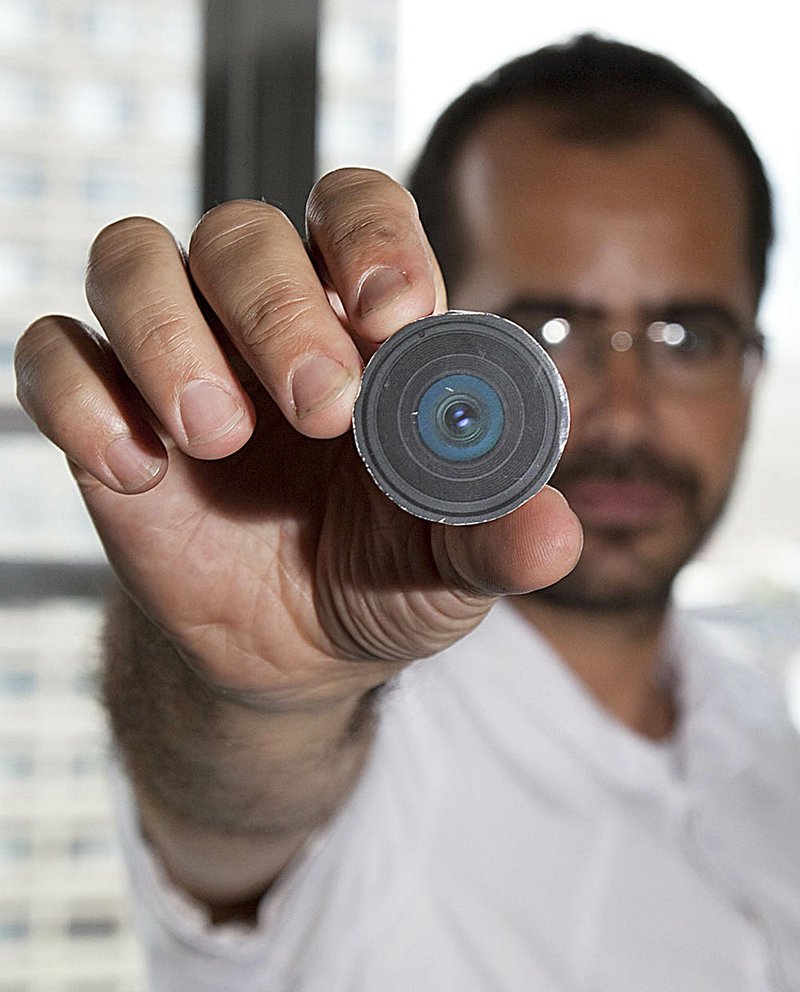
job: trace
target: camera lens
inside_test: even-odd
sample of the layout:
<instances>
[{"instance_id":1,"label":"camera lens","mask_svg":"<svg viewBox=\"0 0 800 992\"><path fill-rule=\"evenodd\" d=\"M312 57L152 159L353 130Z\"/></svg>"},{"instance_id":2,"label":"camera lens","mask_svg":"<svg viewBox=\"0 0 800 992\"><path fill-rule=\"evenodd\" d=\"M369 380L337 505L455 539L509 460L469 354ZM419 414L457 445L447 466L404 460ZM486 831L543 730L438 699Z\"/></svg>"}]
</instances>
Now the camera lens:
<instances>
[{"instance_id":1,"label":"camera lens","mask_svg":"<svg viewBox=\"0 0 800 992\"><path fill-rule=\"evenodd\" d=\"M514 323L491 314L450 312L418 320L397 332L379 348L366 367L352 417L356 447L379 488L404 509L427 520L453 524L471 524L493 519L513 510L535 494L548 481L563 450L570 422L565 387L549 356L528 333Z\"/></svg>"},{"instance_id":2,"label":"camera lens","mask_svg":"<svg viewBox=\"0 0 800 992\"><path fill-rule=\"evenodd\" d=\"M443 401L437 410L437 422L441 427L448 440L459 444L470 443L483 434L485 414L470 397L454 397Z\"/></svg>"},{"instance_id":3,"label":"camera lens","mask_svg":"<svg viewBox=\"0 0 800 992\"><path fill-rule=\"evenodd\" d=\"M473 375L453 374L439 379L424 392L419 403L417 426L422 440L432 453L447 460L462 461L477 458L489 451L497 442L502 432L504 418L501 400L494 389L487 383Z\"/></svg>"}]
</instances>

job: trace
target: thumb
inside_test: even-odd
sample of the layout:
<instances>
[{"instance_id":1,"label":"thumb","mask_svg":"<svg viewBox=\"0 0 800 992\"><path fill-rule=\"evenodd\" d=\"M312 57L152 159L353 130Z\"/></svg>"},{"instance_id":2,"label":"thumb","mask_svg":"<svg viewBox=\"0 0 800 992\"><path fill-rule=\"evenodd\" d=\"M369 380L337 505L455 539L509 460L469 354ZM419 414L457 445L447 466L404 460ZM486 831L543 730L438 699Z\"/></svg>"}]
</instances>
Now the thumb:
<instances>
[{"instance_id":1,"label":"thumb","mask_svg":"<svg viewBox=\"0 0 800 992\"><path fill-rule=\"evenodd\" d=\"M432 546L437 565L444 580L452 585L482 596L514 595L533 591L547 586L561 579L573 569L579 559L583 543L582 526L562 495L551 487L545 487L540 493L514 512L498 519L475 526L457 526L435 525L432 534Z\"/></svg>"}]
</instances>

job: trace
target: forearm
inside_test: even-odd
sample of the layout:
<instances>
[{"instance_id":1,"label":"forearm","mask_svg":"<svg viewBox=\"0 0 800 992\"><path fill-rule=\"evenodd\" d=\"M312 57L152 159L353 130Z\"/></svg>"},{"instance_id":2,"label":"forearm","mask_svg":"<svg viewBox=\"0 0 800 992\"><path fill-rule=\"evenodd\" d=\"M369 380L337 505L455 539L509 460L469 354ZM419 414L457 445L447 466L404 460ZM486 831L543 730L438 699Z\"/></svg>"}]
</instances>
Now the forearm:
<instances>
[{"instance_id":1,"label":"forearm","mask_svg":"<svg viewBox=\"0 0 800 992\"><path fill-rule=\"evenodd\" d=\"M203 681L122 593L115 593L110 604L106 629L103 692L114 735L135 789L143 828L175 882L225 915L225 907L244 905L264 891L311 833L331 816L354 786L369 749L372 723L371 693L300 707L271 707L267 700L232 700Z\"/></svg>"}]
</instances>

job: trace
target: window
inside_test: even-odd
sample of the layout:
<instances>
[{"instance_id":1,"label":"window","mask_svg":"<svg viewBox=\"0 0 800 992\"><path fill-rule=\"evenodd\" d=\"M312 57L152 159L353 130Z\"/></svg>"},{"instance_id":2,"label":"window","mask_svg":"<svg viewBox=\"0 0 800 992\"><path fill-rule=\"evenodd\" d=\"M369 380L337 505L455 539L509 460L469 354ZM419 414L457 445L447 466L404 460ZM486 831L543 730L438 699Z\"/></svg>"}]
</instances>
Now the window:
<instances>
[{"instance_id":1,"label":"window","mask_svg":"<svg viewBox=\"0 0 800 992\"><path fill-rule=\"evenodd\" d=\"M18 864L29 860L32 856L34 849L32 841L29 837L10 834L5 836L0 832L0 865L7 865Z\"/></svg>"},{"instance_id":2,"label":"window","mask_svg":"<svg viewBox=\"0 0 800 992\"><path fill-rule=\"evenodd\" d=\"M47 164L43 157L5 154L0 156L0 198L9 201L24 201L41 197L47 189Z\"/></svg>"},{"instance_id":3,"label":"window","mask_svg":"<svg viewBox=\"0 0 800 992\"><path fill-rule=\"evenodd\" d=\"M47 4L42 0L29 0L25 3L21 3L16 0L0 0L0 21L3 27L0 37L0 45L3 49L12 50L24 44L35 44L45 31L48 21Z\"/></svg>"},{"instance_id":4,"label":"window","mask_svg":"<svg viewBox=\"0 0 800 992\"><path fill-rule=\"evenodd\" d=\"M79 28L89 45L103 57L130 56L136 52L142 41L142 20L145 13L142 4L126 0L93 0L84 5L79 17Z\"/></svg>"},{"instance_id":5,"label":"window","mask_svg":"<svg viewBox=\"0 0 800 992\"><path fill-rule=\"evenodd\" d=\"M125 207L133 202L142 191L142 186L135 167L125 162L96 160L87 162L84 168L79 188L79 195L88 203L106 210L115 215L124 211Z\"/></svg>"},{"instance_id":6,"label":"window","mask_svg":"<svg viewBox=\"0 0 800 992\"><path fill-rule=\"evenodd\" d=\"M43 282L46 274L46 256L42 246L21 241L16 243L5 241L0 243L0 294L17 294L35 289Z\"/></svg>"},{"instance_id":7,"label":"window","mask_svg":"<svg viewBox=\"0 0 800 992\"><path fill-rule=\"evenodd\" d=\"M98 573L102 553L62 455L30 429L15 404L12 359L16 338L28 323L44 312L70 313L88 322L95 321L84 300L83 283L87 249L99 229L126 213L155 215L184 240L198 218L202 17L202 0L0 0L0 205L3 215L0 249L0 741L0 990L44 988L40 962L54 960L47 988L85 992L128 992L145 987L141 955L123 917L126 895L105 777L105 729L91 673L98 638L99 606L85 577ZM53 872L60 880L42 901L30 899L30 878ZM90 890L98 894L97 904L71 902Z\"/></svg>"},{"instance_id":8,"label":"window","mask_svg":"<svg viewBox=\"0 0 800 992\"><path fill-rule=\"evenodd\" d=\"M126 135L138 120L138 94L132 82L113 79L88 78L79 81L67 88L62 98L62 118L70 132L77 138L114 140Z\"/></svg>"},{"instance_id":9,"label":"window","mask_svg":"<svg viewBox=\"0 0 800 992\"><path fill-rule=\"evenodd\" d=\"M106 859L116 853L117 849L108 832L110 826L106 825L106 835L89 835L73 838L69 846L69 853L71 860L78 862L86 862Z\"/></svg>"},{"instance_id":10,"label":"window","mask_svg":"<svg viewBox=\"0 0 800 992\"><path fill-rule=\"evenodd\" d=\"M28 779L34 774L36 763L30 745L5 745L0 739L0 781L18 781Z\"/></svg>"},{"instance_id":11,"label":"window","mask_svg":"<svg viewBox=\"0 0 800 992\"><path fill-rule=\"evenodd\" d=\"M39 71L26 67L12 68L3 66L0 70L0 90L3 94L3 99L0 103L0 126L7 128L29 127L44 116L50 105L50 94L47 80Z\"/></svg>"},{"instance_id":12,"label":"window","mask_svg":"<svg viewBox=\"0 0 800 992\"><path fill-rule=\"evenodd\" d=\"M31 927L29 919L24 916L0 918L0 947L7 944L12 944L26 940L29 936L31 931Z\"/></svg>"},{"instance_id":13,"label":"window","mask_svg":"<svg viewBox=\"0 0 800 992\"><path fill-rule=\"evenodd\" d=\"M36 690L38 681L38 675L36 671L29 668L7 666L0 666L0 699L4 696L20 697L33 695Z\"/></svg>"},{"instance_id":14,"label":"window","mask_svg":"<svg viewBox=\"0 0 800 992\"><path fill-rule=\"evenodd\" d=\"M88 915L75 915L66 923L66 932L69 937L76 940L87 939L107 938L116 935L120 929L120 920L114 915L107 914Z\"/></svg>"}]
</instances>

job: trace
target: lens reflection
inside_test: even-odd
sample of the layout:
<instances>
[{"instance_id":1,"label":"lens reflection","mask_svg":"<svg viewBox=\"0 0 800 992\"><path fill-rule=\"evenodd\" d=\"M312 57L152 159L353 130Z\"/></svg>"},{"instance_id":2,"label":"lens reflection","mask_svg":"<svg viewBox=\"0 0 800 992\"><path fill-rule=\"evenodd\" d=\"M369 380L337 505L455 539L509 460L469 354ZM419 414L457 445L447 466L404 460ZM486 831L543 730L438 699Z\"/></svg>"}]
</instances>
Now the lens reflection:
<instances>
[{"instance_id":1,"label":"lens reflection","mask_svg":"<svg viewBox=\"0 0 800 992\"><path fill-rule=\"evenodd\" d=\"M420 400L416 416L420 437L429 450L438 457L448 461L465 461L481 457L493 449L501 435L504 424L503 406L498 394L490 384L475 375L453 374L439 379L426 389Z\"/></svg>"},{"instance_id":2,"label":"lens reflection","mask_svg":"<svg viewBox=\"0 0 800 992\"><path fill-rule=\"evenodd\" d=\"M441 405L439 417L444 431L454 442L468 442L474 440L482 431L483 412L478 404L472 399L465 397L455 397Z\"/></svg>"}]
</instances>

